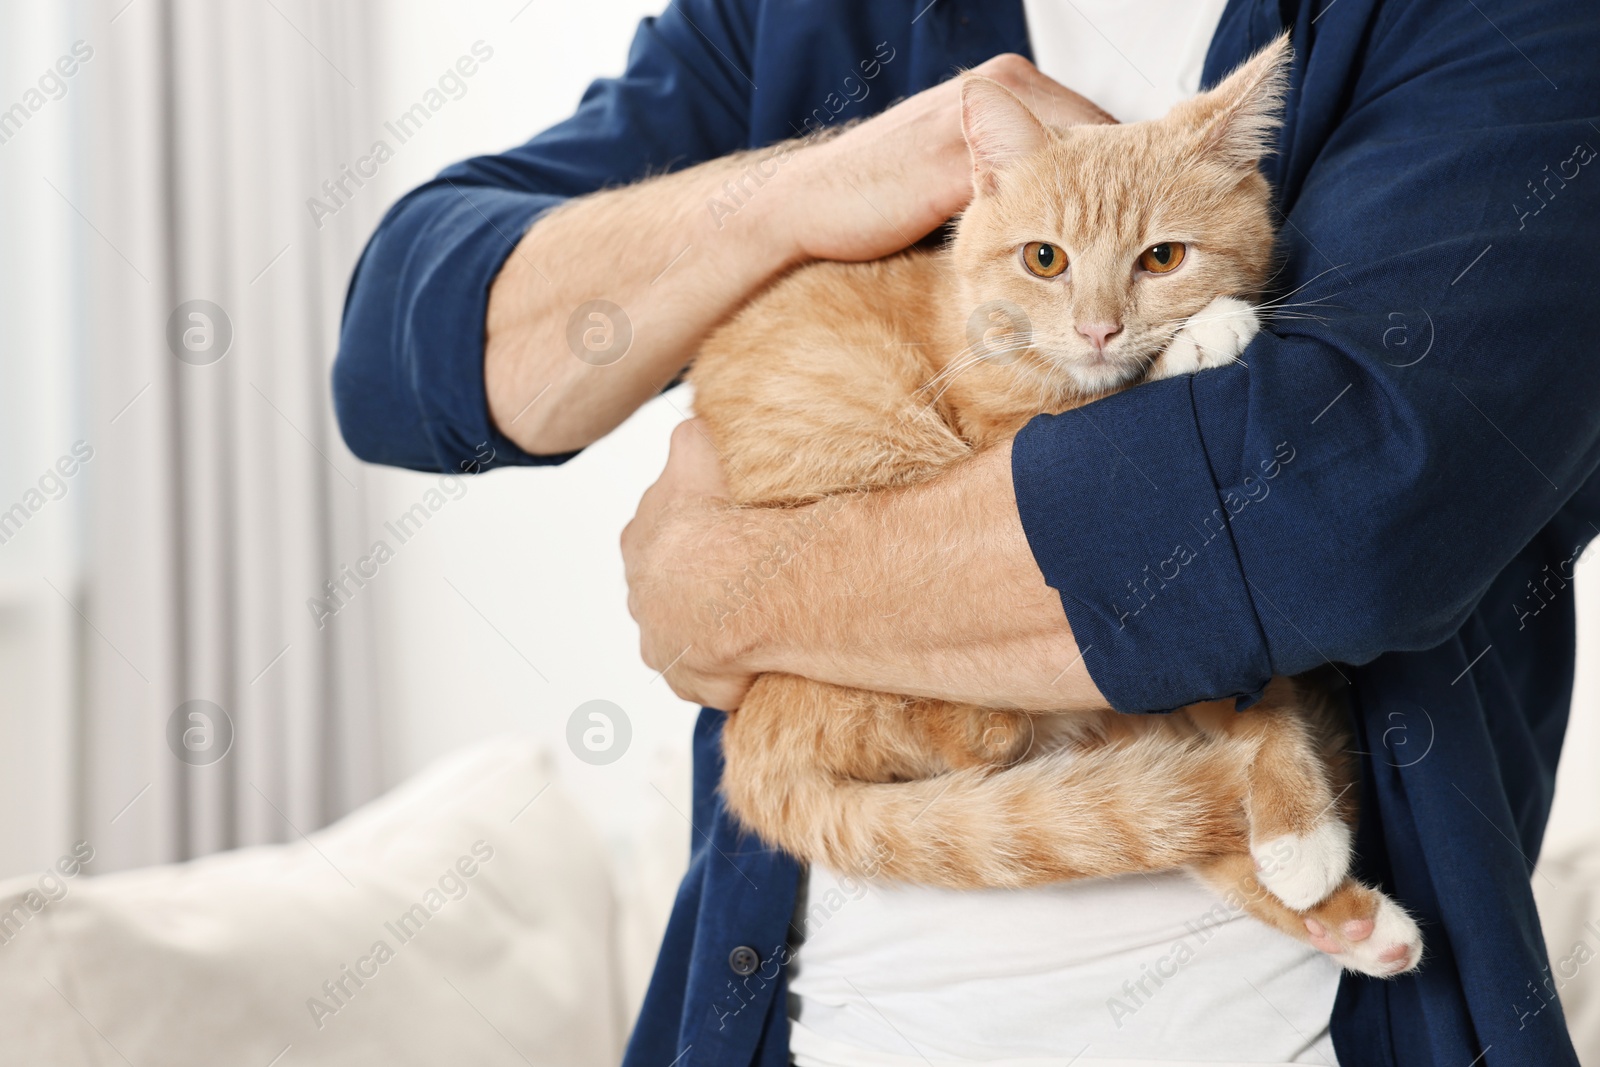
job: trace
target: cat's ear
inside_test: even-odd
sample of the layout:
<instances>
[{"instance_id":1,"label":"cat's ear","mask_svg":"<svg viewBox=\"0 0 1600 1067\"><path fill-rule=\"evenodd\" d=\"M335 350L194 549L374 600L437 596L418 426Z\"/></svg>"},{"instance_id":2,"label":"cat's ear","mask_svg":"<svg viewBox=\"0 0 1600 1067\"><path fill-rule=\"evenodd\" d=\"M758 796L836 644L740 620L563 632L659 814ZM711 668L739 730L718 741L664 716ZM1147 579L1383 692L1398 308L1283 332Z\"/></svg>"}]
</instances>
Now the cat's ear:
<instances>
[{"instance_id":1,"label":"cat's ear","mask_svg":"<svg viewBox=\"0 0 1600 1067\"><path fill-rule=\"evenodd\" d=\"M995 80L969 73L963 77L961 89L962 127L972 158L974 187L977 193L992 193L997 187L998 175L1018 160L1042 149L1048 141L1047 130L1020 99Z\"/></svg>"},{"instance_id":2,"label":"cat's ear","mask_svg":"<svg viewBox=\"0 0 1600 1067\"><path fill-rule=\"evenodd\" d=\"M1240 65L1214 89L1180 105L1173 112L1199 133L1199 153L1239 169L1253 169L1262 157L1275 150L1293 54L1287 32Z\"/></svg>"}]
</instances>

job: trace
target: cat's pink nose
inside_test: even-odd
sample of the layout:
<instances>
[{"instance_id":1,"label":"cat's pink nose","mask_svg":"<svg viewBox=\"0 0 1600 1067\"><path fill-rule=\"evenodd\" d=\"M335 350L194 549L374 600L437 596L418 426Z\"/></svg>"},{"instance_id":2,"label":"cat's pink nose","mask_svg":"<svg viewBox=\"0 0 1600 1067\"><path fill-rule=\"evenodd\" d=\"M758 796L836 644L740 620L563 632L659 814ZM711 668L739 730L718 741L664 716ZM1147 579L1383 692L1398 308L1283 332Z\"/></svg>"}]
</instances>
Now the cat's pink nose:
<instances>
[{"instance_id":1,"label":"cat's pink nose","mask_svg":"<svg viewBox=\"0 0 1600 1067\"><path fill-rule=\"evenodd\" d=\"M1096 323L1079 323L1076 327L1077 331L1091 342L1097 352L1103 352L1108 340L1122 331L1121 323L1094 322Z\"/></svg>"}]
</instances>

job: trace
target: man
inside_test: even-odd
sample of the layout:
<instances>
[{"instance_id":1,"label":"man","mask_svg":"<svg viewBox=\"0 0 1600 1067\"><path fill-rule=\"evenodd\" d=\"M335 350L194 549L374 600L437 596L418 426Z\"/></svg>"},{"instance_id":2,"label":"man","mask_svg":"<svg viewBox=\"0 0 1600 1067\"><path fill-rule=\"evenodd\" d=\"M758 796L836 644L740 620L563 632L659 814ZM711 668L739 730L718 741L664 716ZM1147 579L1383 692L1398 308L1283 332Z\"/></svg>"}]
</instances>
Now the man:
<instances>
[{"instance_id":1,"label":"man","mask_svg":"<svg viewBox=\"0 0 1600 1067\"><path fill-rule=\"evenodd\" d=\"M1548 973L1530 886L1570 697L1573 640L1572 565L1600 523L1599 372L1587 310L1600 284L1600 180L1585 175L1600 143L1600 19L1575 3L1232 0L1221 14L1203 66L1207 85L1287 27L1297 53L1279 152L1264 165L1282 212L1280 291L1326 302L1322 321L1269 323L1236 367L1139 387L1072 413L1033 420L1012 443L927 484L830 513L759 592L762 610L707 619L700 607L738 585L783 539L776 516L726 514L716 458L691 425L675 434L667 468L623 538L645 656L685 697L733 709L756 673L773 670L888 691L1059 710L1104 706L1141 713L1230 696L1246 707L1269 677L1330 664L1350 682L1363 777L1360 875L1386 888L1422 921L1428 956L1417 973L1389 982L1344 978L1332 1011L1333 1043L1342 1064L1575 1064L1558 1006L1527 1006ZM970 193L951 74L969 66L1002 80L1055 122L1101 121L1097 108L1006 53L1031 54L1022 3L684 0L641 27L623 77L594 84L575 116L510 153L457 165L395 206L374 237L352 283L334 386L343 433L361 457L434 471L560 461L603 434L680 374L701 336L761 285L798 261L887 255L937 228ZM789 1063L785 985L798 866L738 834L717 800L719 711L704 711L696 732L695 851L629 1051L628 1063ZM871 114L878 117L782 156L721 157Z\"/></svg>"}]
</instances>

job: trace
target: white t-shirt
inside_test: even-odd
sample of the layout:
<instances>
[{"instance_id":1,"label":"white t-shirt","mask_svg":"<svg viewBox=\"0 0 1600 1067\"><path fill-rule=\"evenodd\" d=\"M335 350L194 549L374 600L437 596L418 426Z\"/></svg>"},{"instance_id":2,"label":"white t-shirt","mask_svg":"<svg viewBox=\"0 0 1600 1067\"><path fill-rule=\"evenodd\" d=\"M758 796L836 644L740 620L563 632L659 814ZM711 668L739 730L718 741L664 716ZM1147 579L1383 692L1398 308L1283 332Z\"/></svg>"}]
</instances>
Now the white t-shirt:
<instances>
[{"instance_id":1,"label":"white t-shirt","mask_svg":"<svg viewBox=\"0 0 1600 1067\"><path fill-rule=\"evenodd\" d=\"M1207 51L1227 0L1023 0L1036 65L1044 73L1086 97L1124 123L1160 117L1176 103L1198 92Z\"/></svg>"},{"instance_id":2,"label":"white t-shirt","mask_svg":"<svg viewBox=\"0 0 1600 1067\"><path fill-rule=\"evenodd\" d=\"M813 867L795 922L805 936L790 965L791 1050L799 1067L972 1067L1133 1067L1138 1064L1335 1064L1327 1031L1339 970L1327 957L1235 910L1184 872L1171 872L1070 883L1040 889L959 891L868 882Z\"/></svg>"},{"instance_id":3,"label":"white t-shirt","mask_svg":"<svg viewBox=\"0 0 1600 1067\"><path fill-rule=\"evenodd\" d=\"M862 882L813 867L795 923L805 936L789 969L791 1050L796 1067L1119 1067L1237 1064L1336 1064L1327 1028L1340 972L1328 957L1233 910L1184 872L1085 881L1032 890L957 891ZM1198 89L1204 57L1226 0L1023 0L1036 61L1043 72L1080 92L1124 122L1156 117Z\"/></svg>"}]
</instances>

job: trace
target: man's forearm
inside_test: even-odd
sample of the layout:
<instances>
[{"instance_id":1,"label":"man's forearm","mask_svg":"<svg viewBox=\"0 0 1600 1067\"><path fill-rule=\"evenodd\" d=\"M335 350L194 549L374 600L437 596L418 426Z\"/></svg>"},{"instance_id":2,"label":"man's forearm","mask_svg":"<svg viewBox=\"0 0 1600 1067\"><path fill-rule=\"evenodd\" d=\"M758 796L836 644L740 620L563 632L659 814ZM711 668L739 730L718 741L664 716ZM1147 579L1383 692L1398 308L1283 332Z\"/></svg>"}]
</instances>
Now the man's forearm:
<instances>
[{"instance_id":1,"label":"man's forearm","mask_svg":"<svg viewBox=\"0 0 1600 1067\"><path fill-rule=\"evenodd\" d=\"M780 671L854 687L1039 710L1083 710L1107 705L1088 675L1055 591L1046 586L1027 544L1015 503L1008 446L987 452L933 480L910 488L839 498L794 511L735 511L728 584L714 610L729 646L753 671Z\"/></svg>"},{"instance_id":2,"label":"man's forearm","mask_svg":"<svg viewBox=\"0 0 1600 1067\"><path fill-rule=\"evenodd\" d=\"M483 374L494 425L526 451L547 455L583 448L616 426L681 372L708 332L778 273L808 259L871 260L894 253L928 233L962 208L970 196L970 161L960 129L959 82L953 79L920 93L860 124L741 154L572 201L533 224L490 288ZM975 68L1022 93L1058 124L1110 121L1095 105L1041 75L1023 58L1005 54Z\"/></svg>"},{"instance_id":3,"label":"man's forearm","mask_svg":"<svg viewBox=\"0 0 1600 1067\"><path fill-rule=\"evenodd\" d=\"M679 374L703 337L746 298L792 262L798 252L752 196L743 210L715 214L707 205L728 200L722 184L739 181L747 169L772 159L772 150L726 158L657 179L575 200L539 220L523 238L491 288L487 317L484 374L490 414L498 428L527 452L551 454L581 449L612 429Z\"/></svg>"},{"instance_id":4,"label":"man's forearm","mask_svg":"<svg viewBox=\"0 0 1600 1067\"><path fill-rule=\"evenodd\" d=\"M675 429L667 465L622 536L631 610L641 627L641 655L681 696L729 711L738 708L756 674L781 672L857 688L1043 711L1092 710L1108 706L1086 669L1057 594L1046 585L1028 546L1014 498L1009 444L987 451L916 486L827 498L802 508L740 508L732 505L718 458L700 426L688 421Z\"/></svg>"}]
</instances>

